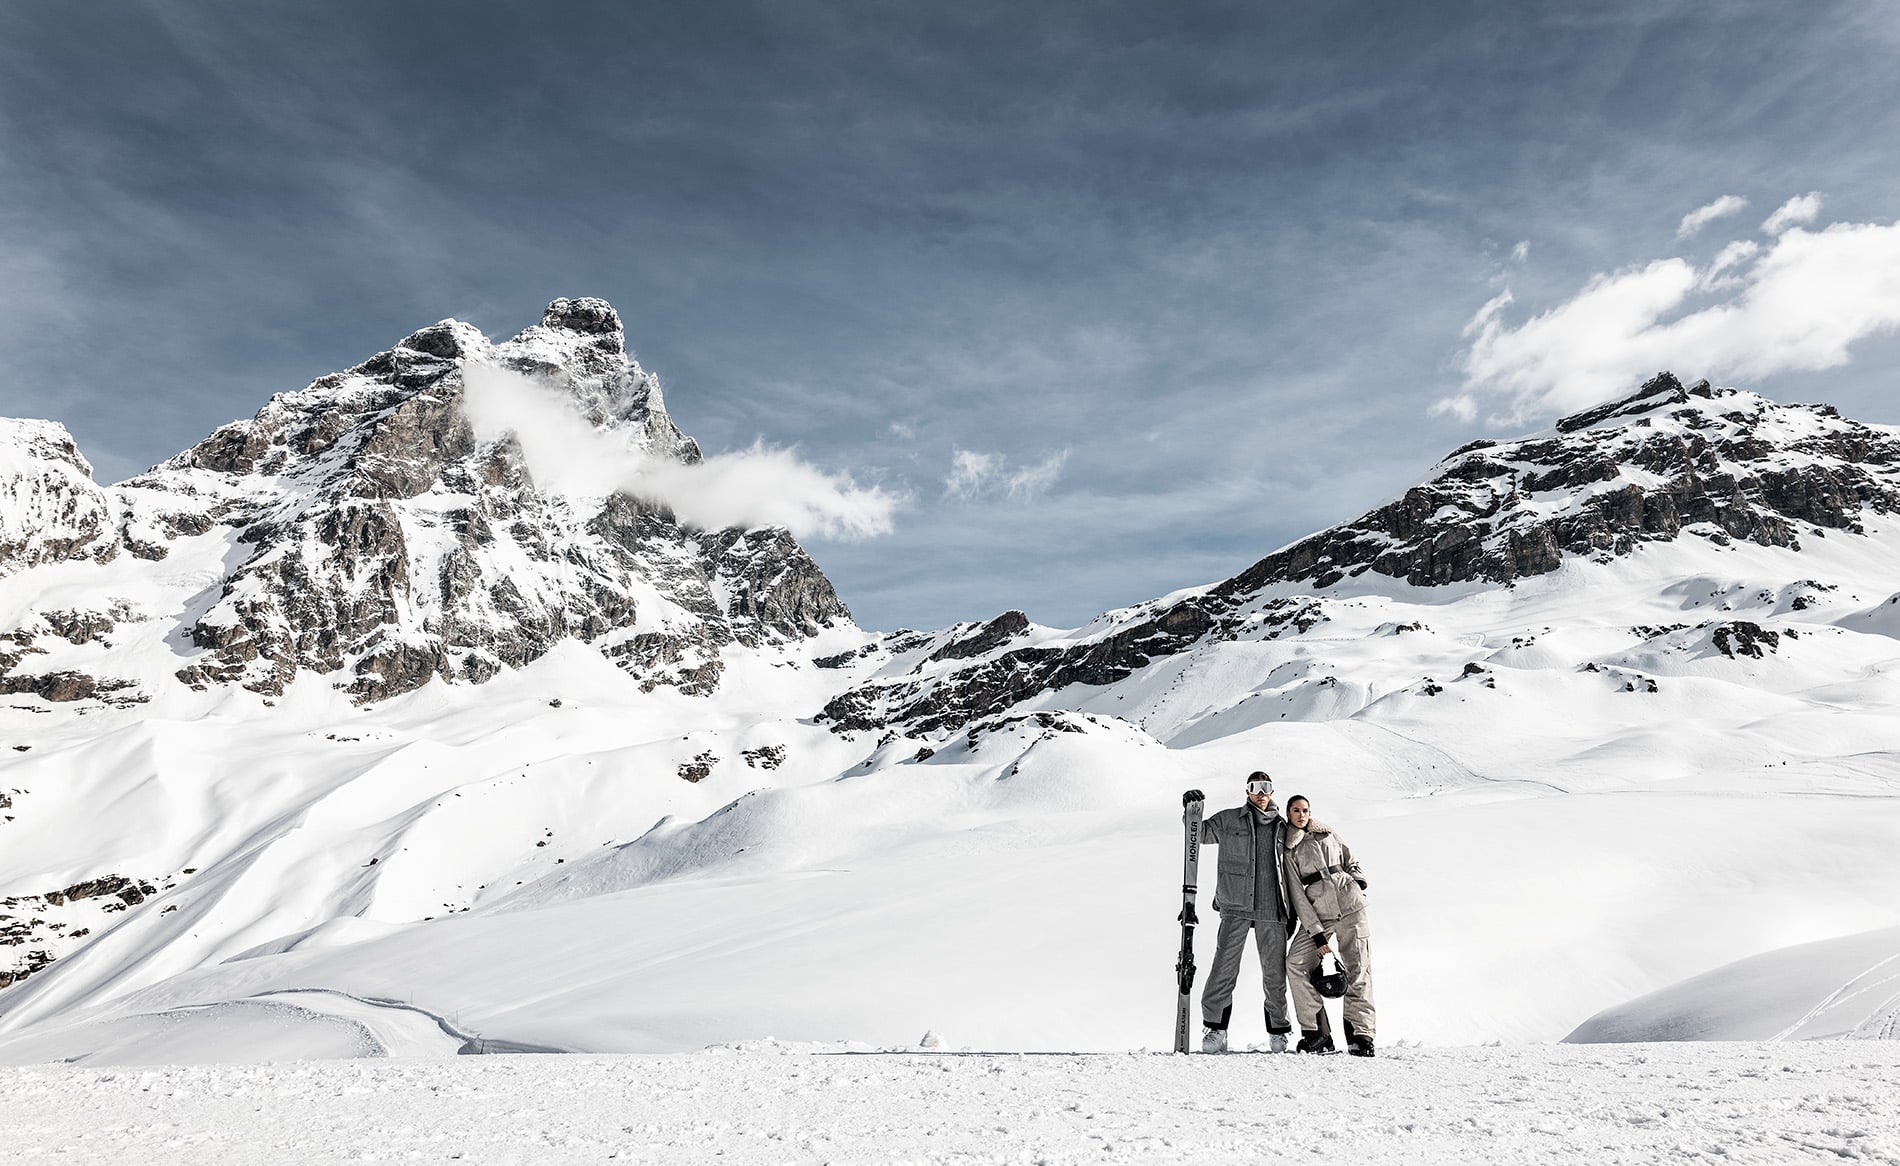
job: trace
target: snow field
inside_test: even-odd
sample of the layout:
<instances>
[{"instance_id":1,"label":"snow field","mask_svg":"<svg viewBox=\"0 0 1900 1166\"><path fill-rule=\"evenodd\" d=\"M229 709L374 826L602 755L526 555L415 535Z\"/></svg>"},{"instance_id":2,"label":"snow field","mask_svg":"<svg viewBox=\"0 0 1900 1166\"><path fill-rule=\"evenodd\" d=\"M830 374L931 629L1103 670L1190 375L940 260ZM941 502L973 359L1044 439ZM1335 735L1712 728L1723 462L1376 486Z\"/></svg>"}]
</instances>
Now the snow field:
<instances>
[{"instance_id":1,"label":"snow field","mask_svg":"<svg viewBox=\"0 0 1900 1166\"><path fill-rule=\"evenodd\" d=\"M474 1164L621 1162L1144 1163L1327 1162L1363 1164L1617 1164L1863 1162L1900 1164L1900 1046L1893 1042L1499 1047L1392 1050L1374 1060L1238 1054L1216 1057L1137 1053L1098 1055L798 1051L771 1042L671 1056L493 1057L104 1070L63 1067L0 1069L0 1129L8 1130L9 1161L179 1166L269 1162L276 1166L357 1162L457 1161Z\"/></svg>"},{"instance_id":2,"label":"snow field","mask_svg":"<svg viewBox=\"0 0 1900 1166\"><path fill-rule=\"evenodd\" d=\"M862 657L843 671L808 666L869 639L847 628L795 649L727 652L728 676L713 699L644 691L591 647L570 643L479 688L438 684L362 709L310 676L267 709L252 694L167 691L149 706L76 716L0 706L5 788L16 790L0 858L0 892L35 895L113 870L153 880L162 893L0 996L0 1063L84 1057L94 1067L156 1056L137 1033L177 1030L170 1056L211 1060L340 1055L331 1010L300 996L317 1021L286 1021L283 992L405 1001L484 1040L597 1053L673 1053L762 1037L893 1045L929 1025L990 1050L1119 1051L1162 1043L1169 1032L1182 788L1204 788L1214 808L1238 803L1243 774L1265 767L1350 841L1369 874L1381 1042L1555 1041L1595 1014L1739 959L1899 924L1892 839L1900 836L1900 644L1864 616L1886 606L1900 563L1889 535L1824 540L1798 553L1678 542L1499 589L1426 591L1363 578L1320 600L1329 617L1304 634L1200 645L1104 688L1074 687L1031 703L1081 709L932 739L833 732L810 717L837 689L930 650ZM1761 660L1715 653L1710 622L1770 618L1802 633ZM1866 969L1828 966L1826 983L1772 976L1758 1010L1796 1018ZM1235 1039L1261 1039L1249 957ZM260 999L280 1005L267 1031L252 1023ZM704 780L683 780L682 764L710 754ZM775 768L744 760L765 746L785 751ZM1718 1022L1704 1036L1755 1036Z\"/></svg>"}]
</instances>

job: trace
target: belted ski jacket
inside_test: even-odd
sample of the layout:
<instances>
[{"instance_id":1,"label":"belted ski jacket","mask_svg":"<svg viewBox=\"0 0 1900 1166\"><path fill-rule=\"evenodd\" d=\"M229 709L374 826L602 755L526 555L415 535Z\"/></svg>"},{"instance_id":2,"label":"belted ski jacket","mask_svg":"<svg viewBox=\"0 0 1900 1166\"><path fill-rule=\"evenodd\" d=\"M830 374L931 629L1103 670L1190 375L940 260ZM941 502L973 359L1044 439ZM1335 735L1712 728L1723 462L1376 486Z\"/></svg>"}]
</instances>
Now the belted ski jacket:
<instances>
[{"instance_id":1,"label":"belted ski jacket","mask_svg":"<svg viewBox=\"0 0 1900 1166\"><path fill-rule=\"evenodd\" d=\"M1293 899L1302 926L1315 936L1329 934L1340 921L1364 911L1367 905L1363 872L1347 846L1331 828L1312 817L1304 831L1288 825L1285 842L1290 877L1296 888Z\"/></svg>"},{"instance_id":2,"label":"belted ski jacket","mask_svg":"<svg viewBox=\"0 0 1900 1166\"><path fill-rule=\"evenodd\" d=\"M1202 822L1202 842L1219 848L1213 908L1218 912L1259 919L1272 919L1273 905L1256 904L1257 857L1274 864L1274 874L1279 884L1281 917L1290 923L1297 898L1284 848L1276 842L1289 827L1282 816L1256 831L1255 812L1249 804L1216 812ZM1260 853L1256 857L1256 834Z\"/></svg>"}]
</instances>

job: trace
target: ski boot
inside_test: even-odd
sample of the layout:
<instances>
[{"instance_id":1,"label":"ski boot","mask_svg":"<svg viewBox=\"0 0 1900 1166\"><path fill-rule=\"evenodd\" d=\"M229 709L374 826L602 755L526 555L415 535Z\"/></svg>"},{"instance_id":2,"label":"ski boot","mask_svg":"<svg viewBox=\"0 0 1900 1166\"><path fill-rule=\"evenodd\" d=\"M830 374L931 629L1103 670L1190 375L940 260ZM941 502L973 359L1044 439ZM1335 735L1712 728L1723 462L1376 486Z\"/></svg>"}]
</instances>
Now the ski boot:
<instances>
[{"instance_id":1,"label":"ski boot","mask_svg":"<svg viewBox=\"0 0 1900 1166\"><path fill-rule=\"evenodd\" d=\"M1350 1055L1364 1057L1375 1057L1374 1042L1372 1036L1356 1031L1351 1022L1347 1020L1345 1027L1347 1050Z\"/></svg>"},{"instance_id":2,"label":"ski boot","mask_svg":"<svg viewBox=\"0 0 1900 1166\"><path fill-rule=\"evenodd\" d=\"M1205 1054L1225 1053L1229 1052L1227 1033L1225 1029L1210 1028L1205 1028L1200 1050Z\"/></svg>"},{"instance_id":3,"label":"ski boot","mask_svg":"<svg viewBox=\"0 0 1900 1166\"><path fill-rule=\"evenodd\" d=\"M1303 1032L1301 1038L1295 1047L1298 1053L1309 1054L1330 1054L1336 1052L1330 1033L1323 1031Z\"/></svg>"}]
</instances>

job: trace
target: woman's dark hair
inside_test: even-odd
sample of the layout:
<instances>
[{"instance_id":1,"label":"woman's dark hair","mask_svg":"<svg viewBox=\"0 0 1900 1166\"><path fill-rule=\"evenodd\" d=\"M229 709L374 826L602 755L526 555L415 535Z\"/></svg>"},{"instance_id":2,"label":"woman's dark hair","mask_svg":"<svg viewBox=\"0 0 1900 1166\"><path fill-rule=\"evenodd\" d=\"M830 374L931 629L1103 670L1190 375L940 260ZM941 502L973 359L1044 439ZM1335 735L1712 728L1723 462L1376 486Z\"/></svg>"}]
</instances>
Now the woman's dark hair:
<instances>
[{"instance_id":1,"label":"woman's dark hair","mask_svg":"<svg viewBox=\"0 0 1900 1166\"><path fill-rule=\"evenodd\" d=\"M1287 800L1286 805L1289 810L1295 802L1303 802L1307 803L1310 809L1310 801L1305 795L1295 794Z\"/></svg>"}]
</instances>

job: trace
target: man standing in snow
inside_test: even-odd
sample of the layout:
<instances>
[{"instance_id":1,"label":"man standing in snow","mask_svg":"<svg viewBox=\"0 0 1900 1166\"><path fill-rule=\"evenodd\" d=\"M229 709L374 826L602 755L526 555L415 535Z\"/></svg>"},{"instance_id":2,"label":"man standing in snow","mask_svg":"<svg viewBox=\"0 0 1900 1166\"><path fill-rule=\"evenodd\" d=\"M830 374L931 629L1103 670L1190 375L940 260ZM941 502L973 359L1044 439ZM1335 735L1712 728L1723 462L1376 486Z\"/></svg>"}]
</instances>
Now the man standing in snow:
<instances>
[{"instance_id":1,"label":"man standing in snow","mask_svg":"<svg viewBox=\"0 0 1900 1166\"><path fill-rule=\"evenodd\" d=\"M1285 824L1273 799L1273 782L1265 771L1256 771L1246 779L1246 805L1217 812L1203 821L1201 840L1220 849L1213 907L1220 916L1216 949L1201 1001L1204 1026L1203 1053L1226 1052L1233 994L1249 930L1253 932L1262 970L1266 1023L1273 1053L1286 1052L1290 1030L1285 963L1289 925L1294 910L1285 862Z\"/></svg>"}]
</instances>

